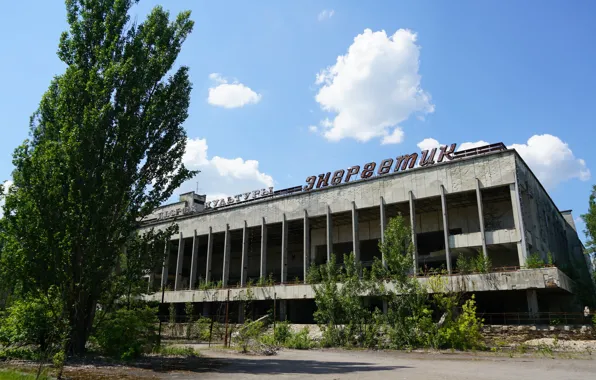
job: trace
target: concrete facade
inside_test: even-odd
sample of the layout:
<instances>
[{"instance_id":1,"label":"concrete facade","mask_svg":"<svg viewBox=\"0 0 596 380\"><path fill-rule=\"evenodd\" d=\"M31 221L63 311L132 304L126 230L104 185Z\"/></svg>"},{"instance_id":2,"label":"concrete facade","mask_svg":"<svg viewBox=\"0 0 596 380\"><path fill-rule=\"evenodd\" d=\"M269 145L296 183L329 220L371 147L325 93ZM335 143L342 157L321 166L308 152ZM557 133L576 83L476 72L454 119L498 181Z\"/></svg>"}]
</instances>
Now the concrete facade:
<instances>
[{"instance_id":1,"label":"concrete facade","mask_svg":"<svg viewBox=\"0 0 596 380\"><path fill-rule=\"evenodd\" d=\"M498 277L497 286L476 286L473 292L488 292L506 289L527 292L528 311L536 312L542 296L536 292L554 289L565 294L572 294L571 280L556 268L541 277L543 286L529 286L536 274L519 268L524 267L529 254L537 252L546 260L551 256L555 264L569 266L586 256L570 216L559 211L529 168L514 150L503 150L449 161L322 188L242 202L217 209L204 209L205 197L190 193L182 195L180 202L162 207L144 221L139 233L152 228L162 228L176 222L180 232L166 244L167 257L162 272L149 275L160 280L152 283L166 287L166 302L194 302L205 303L221 301L220 293L227 290L199 291L202 283L216 283L223 288L231 287L234 293L242 292L248 283L269 282L282 285L293 284L278 291L280 299L313 299L311 287L304 285L309 265L326 263L333 252L341 263L343 254L354 252L355 258L367 266L376 258L383 260L377 244L383 239L384 228L390 218L400 214L409 222L415 248L412 271L420 276L430 269L444 269L449 273L458 273L457 258L483 254L491 260L496 273L507 273ZM256 299L268 300L266 293L271 293L271 287L262 287ZM549 281L555 286L544 286L547 276L555 276L557 280ZM215 298L208 296L208 292L219 295ZM480 277L475 280L481 284L484 280Z\"/></svg>"}]
</instances>

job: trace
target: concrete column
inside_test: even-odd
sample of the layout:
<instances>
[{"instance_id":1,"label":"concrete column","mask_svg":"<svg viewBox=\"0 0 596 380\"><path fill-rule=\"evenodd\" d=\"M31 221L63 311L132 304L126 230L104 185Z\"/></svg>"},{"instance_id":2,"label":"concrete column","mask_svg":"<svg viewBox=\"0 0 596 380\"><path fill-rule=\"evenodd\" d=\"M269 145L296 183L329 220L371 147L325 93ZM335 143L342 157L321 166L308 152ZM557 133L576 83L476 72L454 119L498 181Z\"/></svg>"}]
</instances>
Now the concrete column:
<instances>
[{"instance_id":1,"label":"concrete column","mask_svg":"<svg viewBox=\"0 0 596 380\"><path fill-rule=\"evenodd\" d=\"M245 320L245 303L244 301L240 301L238 307L238 323L242 324Z\"/></svg>"},{"instance_id":2,"label":"concrete column","mask_svg":"<svg viewBox=\"0 0 596 380\"><path fill-rule=\"evenodd\" d=\"M207 250L206 263L206 269L205 280L207 284L211 281L212 261L212 254L213 240L212 227L209 227L208 238Z\"/></svg>"},{"instance_id":3,"label":"concrete column","mask_svg":"<svg viewBox=\"0 0 596 380\"><path fill-rule=\"evenodd\" d=\"M197 274L198 264L198 254L199 242L199 238L195 228L193 235L192 255L191 262L191 267L189 283L189 289L192 290L195 288Z\"/></svg>"},{"instance_id":4,"label":"concrete column","mask_svg":"<svg viewBox=\"0 0 596 380\"><path fill-rule=\"evenodd\" d=\"M164 260L162 268L161 287L163 288L167 287L169 261L170 249L170 244L169 239L168 239L165 244L164 255Z\"/></svg>"},{"instance_id":5,"label":"concrete column","mask_svg":"<svg viewBox=\"0 0 596 380\"><path fill-rule=\"evenodd\" d=\"M284 213L282 217L282 231L281 254L281 283L287 283L288 248L288 224L285 213Z\"/></svg>"},{"instance_id":6,"label":"concrete column","mask_svg":"<svg viewBox=\"0 0 596 380\"><path fill-rule=\"evenodd\" d=\"M248 269L248 232L247 223L248 222L244 221L243 232L242 243L241 276L241 287L246 286L247 275Z\"/></svg>"},{"instance_id":7,"label":"concrete column","mask_svg":"<svg viewBox=\"0 0 596 380\"><path fill-rule=\"evenodd\" d=\"M380 200L380 226L381 234L380 234L382 244L385 240L386 218L385 207L385 202L383 197L381 195ZM382 261L383 267L386 267L386 261L385 256L382 252Z\"/></svg>"},{"instance_id":8,"label":"concrete column","mask_svg":"<svg viewBox=\"0 0 596 380\"><path fill-rule=\"evenodd\" d=\"M327 256L327 261L330 261L332 252L333 250L333 229L332 216L330 210L330 208L327 204L326 213L326 234Z\"/></svg>"},{"instance_id":9,"label":"concrete column","mask_svg":"<svg viewBox=\"0 0 596 380\"><path fill-rule=\"evenodd\" d=\"M182 277L181 279L183 264L184 244L184 240L182 232L180 232L178 251L177 258L177 262L175 279L175 283L174 290L181 290L182 285L181 283Z\"/></svg>"},{"instance_id":10,"label":"concrete column","mask_svg":"<svg viewBox=\"0 0 596 380\"><path fill-rule=\"evenodd\" d=\"M529 312L531 316L537 316L537 315L539 311L538 304L537 293L535 289L529 289L526 291L528 306L528 312Z\"/></svg>"},{"instance_id":11,"label":"concrete column","mask_svg":"<svg viewBox=\"0 0 596 380\"><path fill-rule=\"evenodd\" d=\"M227 287L229 278L230 254L231 250L231 242L230 235L231 235L228 224L226 224L226 227L224 241L224 255L223 259L222 278L222 285L224 288Z\"/></svg>"},{"instance_id":12,"label":"concrete column","mask_svg":"<svg viewBox=\"0 0 596 380\"><path fill-rule=\"evenodd\" d=\"M485 227L484 220L483 206L481 190L480 181L477 177L476 180L476 192L479 220L481 236L481 241L484 258L488 258L488 253L486 243Z\"/></svg>"},{"instance_id":13,"label":"concrete column","mask_svg":"<svg viewBox=\"0 0 596 380\"><path fill-rule=\"evenodd\" d=\"M279 300L279 320L281 321L285 321L287 318L287 301L285 300Z\"/></svg>"},{"instance_id":14,"label":"concrete column","mask_svg":"<svg viewBox=\"0 0 596 380\"><path fill-rule=\"evenodd\" d=\"M352 226L353 248L354 258L356 263L361 262L360 255L360 251L359 230L358 213L355 202L352 200Z\"/></svg>"},{"instance_id":15,"label":"concrete column","mask_svg":"<svg viewBox=\"0 0 596 380\"><path fill-rule=\"evenodd\" d=\"M310 256L310 227L308 214L306 208L304 211L303 227L304 225L303 246L304 254L303 261L304 283L307 284L307 276L309 268Z\"/></svg>"},{"instance_id":16,"label":"concrete column","mask_svg":"<svg viewBox=\"0 0 596 380\"><path fill-rule=\"evenodd\" d=\"M264 280L267 276L266 269L267 247L267 226L265 222L265 218L262 218L262 224L261 228L262 228L261 241L261 245L260 278Z\"/></svg>"},{"instance_id":17,"label":"concrete column","mask_svg":"<svg viewBox=\"0 0 596 380\"><path fill-rule=\"evenodd\" d=\"M388 302L385 300L383 300L382 307L383 314L387 314L388 308Z\"/></svg>"},{"instance_id":18,"label":"concrete column","mask_svg":"<svg viewBox=\"0 0 596 380\"><path fill-rule=\"evenodd\" d=\"M517 242L517 248L520 268L526 266L527 251L525 235L525 230L523 224L523 220L520 203L520 198L517 183L517 177L516 182L510 185L510 194L512 203L513 217L516 230L519 236L519 240Z\"/></svg>"},{"instance_id":19,"label":"concrete column","mask_svg":"<svg viewBox=\"0 0 596 380\"><path fill-rule=\"evenodd\" d=\"M155 278L155 273L153 272L152 271L149 275L148 280L148 284L147 293L149 293L149 294L153 292L153 286Z\"/></svg>"},{"instance_id":20,"label":"concrete column","mask_svg":"<svg viewBox=\"0 0 596 380\"><path fill-rule=\"evenodd\" d=\"M444 235L444 239L446 260L446 264L448 273L451 274L452 269L451 268L451 260L449 242L449 230L448 215L446 201L445 189L443 185L440 185L441 200L442 214Z\"/></svg>"},{"instance_id":21,"label":"concrete column","mask_svg":"<svg viewBox=\"0 0 596 380\"><path fill-rule=\"evenodd\" d=\"M211 313L211 303L205 302L204 301L203 306L202 315L205 317L209 317Z\"/></svg>"},{"instance_id":22,"label":"concrete column","mask_svg":"<svg viewBox=\"0 0 596 380\"><path fill-rule=\"evenodd\" d=\"M415 276L418 272L418 257L417 244L416 227L416 223L415 204L413 192L409 190L409 202L410 218L411 230L412 238L411 238L413 246L413 273Z\"/></svg>"}]
</instances>

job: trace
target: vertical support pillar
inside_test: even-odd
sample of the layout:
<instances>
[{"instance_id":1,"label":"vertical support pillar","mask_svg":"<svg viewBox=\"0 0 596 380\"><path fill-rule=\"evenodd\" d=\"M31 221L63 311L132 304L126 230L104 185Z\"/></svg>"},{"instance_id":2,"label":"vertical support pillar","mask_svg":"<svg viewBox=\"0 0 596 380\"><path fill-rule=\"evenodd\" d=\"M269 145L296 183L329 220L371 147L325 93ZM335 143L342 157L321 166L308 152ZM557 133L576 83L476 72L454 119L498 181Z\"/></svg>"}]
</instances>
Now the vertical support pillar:
<instances>
[{"instance_id":1,"label":"vertical support pillar","mask_svg":"<svg viewBox=\"0 0 596 380\"><path fill-rule=\"evenodd\" d=\"M206 263L206 267L205 282L208 283L211 281L212 263L212 254L213 240L212 227L209 227L208 238L207 250Z\"/></svg>"},{"instance_id":2,"label":"vertical support pillar","mask_svg":"<svg viewBox=\"0 0 596 380\"><path fill-rule=\"evenodd\" d=\"M198 264L198 257L199 237L195 228L193 236L192 254L191 263L191 267L189 283L189 289L194 291L195 287L197 274Z\"/></svg>"},{"instance_id":3,"label":"vertical support pillar","mask_svg":"<svg viewBox=\"0 0 596 380\"><path fill-rule=\"evenodd\" d=\"M333 249L333 229L332 216L330 210L330 208L327 204L326 209L326 237L327 255L327 259L328 263L330 261Z\"/></svg>"},{"instance_id":4,"label":"vertical support pillar","mask_svg":"<svg viewBox=\"0 0 596 380\"><path fill-rule=\"evenodd\" d=\"M184 244L184 240L182 232L180 232L179 243L178 248L177 261L175 279L175 283L174 290L181 290L182 285L181 283L182 277L181 279L183 264Z\"/></svg>"},{"instance_id":5,"label":"vertical support pillar","mask_svg":"<svg viewBox=\"0 0 596 380\"><path fill-rule=\"evenodd\" d=\"M528 311L532 317L536 317L539 311L538 304L537 293L535 289L528 289L526 291L528 306Z\"/></svg>"},{"instance_id":6,"label":"vertical support pillar","mask_svg":"<svg viewBox=\"0 0 596 380\"><path fill-rule=\"evenodd\" d=\"M416 225L416 221L415 204L413 192L409 190L409 202L410 218L411 230L412 238L411 238L413 246L413 274L417 276L418 270L418 257L417 244Z\"/></svg>"},{"instance_id":7,"label":"vertical support pillar","mask_svg":"<svg viewBox=\"0 0 596 380\"><path fill-rule=\"evenodd\" d=\"M155 273L152 271L149 275L148 281L148 285L147 292L149 294L153 292L153 288L155 279Z\"/></svg>"},{"instance_id":8,"label":"vertical support pillar","mask_svg":"<svg viewBox=\"0 0 596 380\"><path fill-rule=\"evenodd\" d=\"M211 303L207 302L203 302L203 306L202 315L205 317L209 317L211 314Z\"/></svg>"},{"instance_id":9,"label":"vertical support pillar","mask_svg":"<svg viewBox=\"0 0 596 380\"><path fill-rule=\"evenodd\" d=\"M168 273L170 250L170 243L169 239L168 239L165 244L164 255L164 260L162 268L161 286L163 290L163 288L167 287L168 275L170 274Z\"/></svg>"},{"instance_id":10,"label":"vertical support pillar","mask_svg":"<svg viewBox=\"0 0 596 380\"><path fill-rule=\"evenodd\" d=\"M385 202L383 196L381 196L380 199L380 216L381 242L384 243L385 239L386 219L385 206ZM382 261L383 267L386 267L386 261L385 256L382 252Z\"/></svg>"},{"instance_id":11,"label":"vertical support pillar","mask_svg":"<svg viewBox=\"0 0 596 380\"><path fill-rule=\"evenodd\" d=\"M512 204L514 224L519 237L517 241L517 248L520 268L526 266L527 250L525 239L525 230L523 224L523 218L520 203L520 199L517 182L517 177L516 182L510 185L510 193Z\"/></svg>"},{"instance_id":12,"label":"vertical support pillar","mask_svg":"<svg viewBox=\"0 0 596 380\"><path fill-rule=\"evenodd\" d=\"M230 225L226 224L226 230L225 230L223 259L222 278L222 285L224 288L227 287L229 278L230 254L231 250L231 243L229 226Z\"/></svg>"},{"instance_id":13,"label":"vertical support pillar","mask_svg":"<svg viewBox=\"0 0 596 380\"><path fill-rule=\"evenodd\" d=\"M284 213L282 217L282 231L281 254L281 282L282 284L287 282L288 250L288 224L285 213Z\"/></svg>"},{"instance_id":14,"label":"vertical support pillar","mask_svg":"<svg viewBox=\"0 0 596 380\"><path fill-rule=\"evenodd\" d=\"M305 285L307 282L307 276L309 268L310 254L310 227L308 213L306 209L304 211L303 229L304 227L303 244L304 255L303 260L303 281Z\"/></svg>"},{"instance_id":15,"label":"vertical support pillar","mask_svg":"<svg viewBox=\"0 0 596 380\"><path fill-rule=\"evenodd\" d=\"M387 314L388 308L388 302L385 300L384 299L382 304L383 314Z\"/></svg>"},{"instance_id":16,"label":"vertical support pillar","mask_svg":"<svg viewBox=\"0 0 596 380\"><path fill-rule=\"evenodd\" d=\"M480 180L476 177L476 192L479 220L481 236L481 241L484 258L488 258L488 253L486 243L485 226L484 221L484 217L482 197L480 184Z\"/></svg>"},{"instance_id":17,"label":"vertical support pillar","mask_svg":"<svg viewBox=\"0 0 596 380\"><path fill-rule=\"evenodd\" d=\"M240 301L238 307L238 323L242 324L245 320L245 301Z\"/></svg>"},{"instance_id":18,"label":"vertical support pillar","mask_svg":"<svg viewBox=\"0 0 596 380\"><path fill-rule=\"evenodd\" d=\"M265 222L265 218L263 216L262 221L261 232L261 248L260 271L260 278L264 280L267 276L266 270L267 248L267 226Z\"/></svg>"},{"instance_id":19,"label":"vertical support pillar","mask_svg":"<svg viewBox=\"0 0 596 380\"><path fill-rule=\"evenodd\" d=\"M445 189L443 185L440 185L441 201L442 214L444 235L444 239L446 260L446 264L448 273L451 274L452 271L451 266L451 259L449 243L449 228L447 207L446 202Z\"/></svg>"},{"instance_id":20,"label":"vertical support pillar","mask_svg":"<svg viewBox=\"0 0 596 380\"><path fill-rule=\"evenodd\" d=\"M279 320L283 322L284 321L287 319L287 301L285 300L280 300L279 303Z\"/></svg>"},{"instance_id":21,"label":"vertical support pillar","mask_svg":"<svg viewBox=\"0 0 596 380\"><path fill-rule=\"evenodd\" d=\"M352 227L353 247L353 251L355 262L358 263L360 262L360 251L359 230L358 213L355 202L352 200Z\"/></svg>"},{"instance_id":22,"label":"vertical support pillar","mask_svg":"<svg viewBox=\"0 0 596 380\"><path fill-rule=\"evenodd\" d=\"M242 248L241 271L241 278L240 283L241 287L246 286L247 275L248 269L248 232L247 223L248 222L244 221L242 241Z\"/></svg>"}]
</instances>

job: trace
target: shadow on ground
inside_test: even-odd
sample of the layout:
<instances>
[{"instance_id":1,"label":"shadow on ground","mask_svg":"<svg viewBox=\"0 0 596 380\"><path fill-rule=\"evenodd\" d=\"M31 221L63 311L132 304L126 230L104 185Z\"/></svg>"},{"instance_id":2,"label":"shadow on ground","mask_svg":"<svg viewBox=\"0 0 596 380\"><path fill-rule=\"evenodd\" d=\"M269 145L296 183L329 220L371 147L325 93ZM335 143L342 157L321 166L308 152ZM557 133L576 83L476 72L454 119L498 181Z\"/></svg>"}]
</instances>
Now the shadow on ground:
<instances>
[{"instance_id":1,"label":"shadow on ground","mask_svg":"<svg viewBox=\"0 0 596 380\"><path fill-rule=\"evenodd\" d=\"M236 374L244 373L262 375L291 374L317 375L326 374L343 374L356 372L385 371L407 368L412 368L407 366L383 366L360 362L343 362L308 360L294 360L271 357L256 357L210 358L206 357L188 358L160 357L127 364L94 363L94 372L118 376L117 373L127 372L139 376L147 375L146 370L161 373L176 371L185 371L197 373L204 373L211 372L215 373ZM89 370L89 363L73 364L69 366L68 372L75 373L81 371ZM92 378L92 376L85 376L84 378Z\"/></svg>"}]
</instances>

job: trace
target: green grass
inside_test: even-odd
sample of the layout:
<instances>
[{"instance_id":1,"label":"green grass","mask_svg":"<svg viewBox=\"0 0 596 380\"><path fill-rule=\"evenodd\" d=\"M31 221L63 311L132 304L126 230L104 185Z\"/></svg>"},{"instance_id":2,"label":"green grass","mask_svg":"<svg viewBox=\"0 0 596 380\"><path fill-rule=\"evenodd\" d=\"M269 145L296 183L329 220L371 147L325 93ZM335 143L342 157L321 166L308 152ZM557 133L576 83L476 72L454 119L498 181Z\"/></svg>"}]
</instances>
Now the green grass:
<instances>
[{"instance_id":1,"label":"green grass","mask_svg":"<svg viewBox=\"0 0 596 380\"><path fill-rule=\"evenodd\" d=\"M27 374L19 372L12 370L4 370L0 369L0 380L35 380L36 376L31 374ZM41 380L45 380L49 379L47 377L42 375L39 379Z\"/></svg>"}]
</instances>

